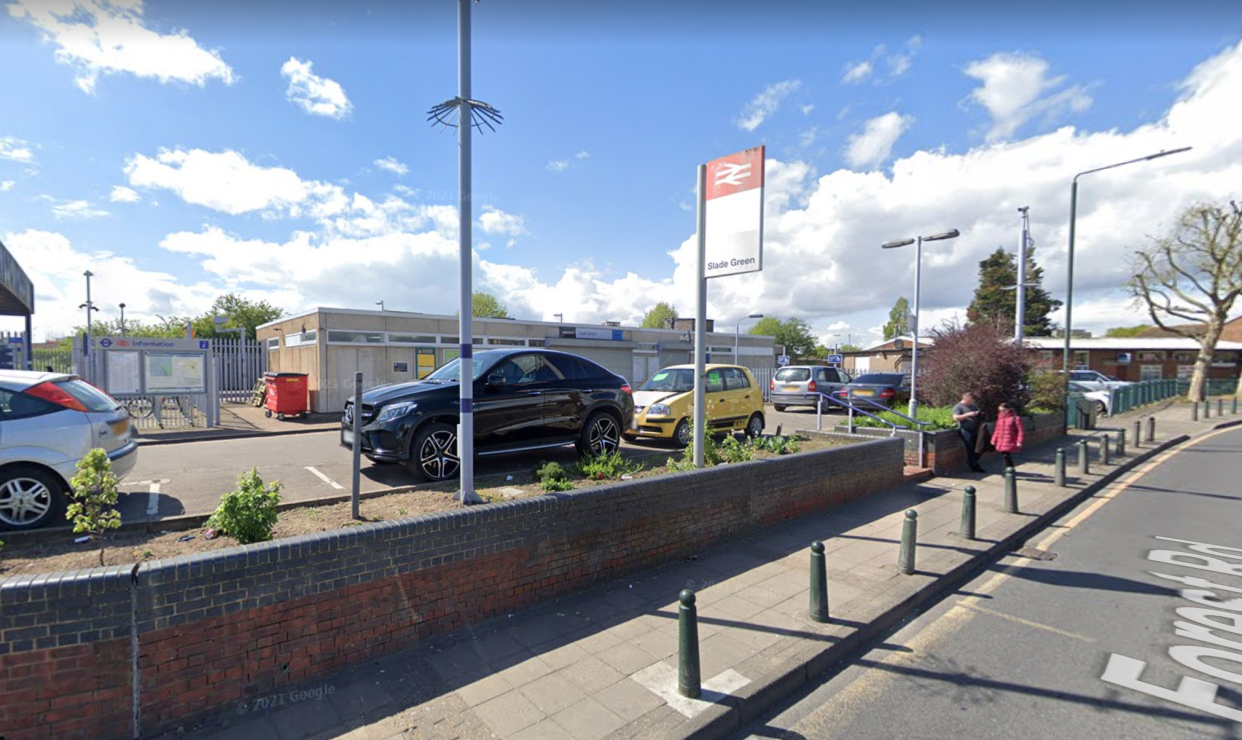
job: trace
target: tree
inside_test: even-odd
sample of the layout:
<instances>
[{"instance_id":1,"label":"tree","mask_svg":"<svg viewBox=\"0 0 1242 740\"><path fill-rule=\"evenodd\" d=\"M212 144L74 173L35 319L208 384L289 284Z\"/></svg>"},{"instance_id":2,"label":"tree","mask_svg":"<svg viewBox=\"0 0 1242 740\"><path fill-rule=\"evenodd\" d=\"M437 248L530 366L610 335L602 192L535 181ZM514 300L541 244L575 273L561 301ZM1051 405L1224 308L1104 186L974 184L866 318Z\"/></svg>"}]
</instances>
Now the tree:
<instances>
[{"instance_id":1,"label":"tree","mask_svg":"<svg viewBox=\"0 0 1242 740\"><path fill-rule=\"evenodd\" d=\"M100 566L104 566L105 535L107 531L121 527L121 515L115 508L118 498L118 480L112 471L111 462L104 450L100 448L93 448L77 463L75 475L70 482L72 501L67 508L66 517L72 523L74 534L87 534L96 538L100 545L99 554Z\"/></svg>"},{"instance_id":2,"label":"tree","mask_svg":"<svg viewBox=\"0 0 1242 740\"><path fill-rule=\"evenodd\" d=\"M971 323L991 323L1003 331L1013 332L1017 305L1017 295L1014 287L1017 283L1017 264L1015 255L999 246L996 251L979 263L979 283L967 312L967 320ZM1034 261L1034 246L1029 246L1027 252L1024 334L1028 336L1051 336L1053 328L1050 315L1063 302L1053 299L1041 286L1043 271Z\"/></svg>"},{"instance_id":3,"label":"tree","mask_svg":"<svg viewBox=\"0 0 1242 740\"><path fill-rule=\"evenodd\" d=\"M909 321L910 309L908 300L904 297L899 297L890 312L888 322L884 325L883 334L885 340L891 339L909 334Z\"/></svg>"},{"instance_id":4,"label":"tree","mask_svg":"<svg viewBox=\"0 0 1242 740\"><path fill-rule=\"evenodd\" d=\"M1150 240L1146 247L1135 251L1129 288L1137 304L1146 308L1153 322L1163 330L1198 341L1199 348L1188 395L1193 402L1203 400L1207 376L1216 347L1232 307L1242 292L1242 210L1231 201L1231 211L1205 204L1196 204L1184 210L1166 236ZM1171 317L1191 326L1168 323ZM1236 392L1242 395L1242 382Z\"/></svg>"},{"instance_id":5,"label":"tree","mask_svg":"<svg viewBox=\"0 0 1242 740\"><path fill-rule=\"evenodd\" d=\"M491 318L506 319L511 318L505 305L498 300L494 295L480 291L472 293L472 316L478 318Z\"/></svg>"},{"instance_id":6,"label":"tree","mask_svg":"<svg viewBox=\"0 0 1242 740\"><path fill-rule=\"evenodd\" d=\"M1028 400L1026 379L1030 369L1030 355L1028 350L1013 343L1011 335L991 323L973 323L963 327L953 322L930 331L935 346L921 359L919 389L922 399L936 406L949 406L957 402L963 393L971 392L987 415L994 415L999 402L1010 402L1023 409Z\"/></svg>"},{"instance_id":7,"label":"tree","mask_svg":"<svg viewBox=\"0 0 1242 740\"><path fill-rule=\"evenodd\" d=\"M643 318L640 324L640 328L647 328L660 329L665 328L665 321L675 319L679 316L676 310L671 304L664 302L659 302L644 314Z\"/></svg>"},{"instance_id":8,"label":"tree","mask_svg":"<svg viewBox=\"0 0 1242 740\"><path fill-rule=\"evenodd\" d=\"M802 358L813 357L818 343L811 334L809 324L802 319L794 318L783 320L773 316L767 316L752 326L748 333L752 335L774 337L774 345L793 358Z\"/></svg>"},{"instance_id":9,"label":"tree","mask_svg":"<svg viewBox=\"0 0 1242 740\"><path fill-rule=\"evenodd\" d=\"M1114 327L1107 330L1104 337L1117 338L1131 338L1136 337L1153 326L1145 323L1140 325L1129 327Z\"/></svg>"},{"instance_id":10,"label":"tree","mask_svg":"<svg viewBox=\"0 0 1242 740\"><path fill-rule=\"evenodd\" d=\"M221 332L217 329L243 329L245 338L253 339L257 338L256 327L274 321L286 315L284 310L263 300L256 301L245 298L232 293L228 293L216 299L206 313L194 319L193 324L195 335L201 338L215 338L235 334L235 332ZM213 319L218 316L227 318L223 326L217 327Z\"/></svg>"},{"instance_id":11,"label":"tree","mask_svg":"<svg viewBox=\"0 0 1242 740\"><path fill-rule=\"evenodd\" d=\"M861 346L846 343L841 345L836 350L841 353L854 352L858 352L862 350Z\"/></svg>"}]
</instances>

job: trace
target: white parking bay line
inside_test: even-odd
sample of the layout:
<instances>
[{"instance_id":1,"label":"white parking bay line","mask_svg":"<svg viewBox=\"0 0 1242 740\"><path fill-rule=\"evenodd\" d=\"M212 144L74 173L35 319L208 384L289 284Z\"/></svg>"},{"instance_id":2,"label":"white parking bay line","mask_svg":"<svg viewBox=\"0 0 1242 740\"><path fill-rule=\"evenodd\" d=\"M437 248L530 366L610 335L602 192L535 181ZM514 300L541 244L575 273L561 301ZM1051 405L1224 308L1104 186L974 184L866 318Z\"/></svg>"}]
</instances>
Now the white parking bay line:
<instances>
[{"instance_id":1,"label":"white parking bay line","mask_svg":"<svg viewBox=\"0 0 1242 740\"><path fill-rule=\"evenodd\" d=\"M326 483L338 490L344 490L342 485L337 483L320 471L313 467L307 465L306 469Z\"/></svg>"},{"instance_id":2,"label":"white parking bay line","mask_svg":"<svg viewBox=\"0 0 1242 740\"><path fill-rule=\"evenodd\" d=\"M161 487L163 481L157 480L149 483L149 495L147 509L147 515L152 516L157 514L158 510Z\"/></svg>"}]
</instances>

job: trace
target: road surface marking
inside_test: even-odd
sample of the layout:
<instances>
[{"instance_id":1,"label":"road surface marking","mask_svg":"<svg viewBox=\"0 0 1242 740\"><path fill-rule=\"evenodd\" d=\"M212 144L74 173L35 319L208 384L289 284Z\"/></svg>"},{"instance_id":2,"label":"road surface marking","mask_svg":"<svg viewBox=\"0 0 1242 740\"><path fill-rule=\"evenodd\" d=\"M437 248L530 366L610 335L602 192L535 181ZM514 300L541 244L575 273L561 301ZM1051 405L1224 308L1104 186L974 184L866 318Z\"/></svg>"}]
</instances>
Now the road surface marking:
<instances>
[{"instance_id":1,"label":"road surface marking","mask_svg":"<svg viewBox=\"0 0 1242 740\"><path fill-rule=\"evenodd\" d=\"M343 486L337 483L315 468L308 465L305 469L309 471L317 477L335 489L340 490L344 490Z\"/></svg>"},{"instance_id":2,"label":"road surface marking","mask_svg":"<svg viewBox=\"0 0 1242 740\"><path fill-rule=\"evenodd\" d=\"M679 678L677 669L663 662L659 662L632 674L630 678L661 698L672 708L688 718L692 718L711 706L720 703L727 695L751 682L733 669L728 669L701 684L701 698L693 699L682 696L678 691Z\"/></svg>"},{"instance_id":3,"label":"road surface marking","mask_svg":"<svg viewBox=\"0 0 1242 740\"><path fill-rule=\"evenodd\" d=\"M973 604L963 601L958 604L969 610L1007 620L1015 623L1093 644L1098 641L1090 637L1076 633L1067 631L1051 626Z\"/></svg>"},{"instance_id":4,"label":"road surface marking","mask_svg":"<svg viewBox=\"0 0 1242 740\"><path fill-rule=\"evenodd\" d=\"M159 480L149 482L149 493L147 509L147 515L152 516L157 515L158 511L161 488L163 481Z\"/></svg>"}]
</instances>

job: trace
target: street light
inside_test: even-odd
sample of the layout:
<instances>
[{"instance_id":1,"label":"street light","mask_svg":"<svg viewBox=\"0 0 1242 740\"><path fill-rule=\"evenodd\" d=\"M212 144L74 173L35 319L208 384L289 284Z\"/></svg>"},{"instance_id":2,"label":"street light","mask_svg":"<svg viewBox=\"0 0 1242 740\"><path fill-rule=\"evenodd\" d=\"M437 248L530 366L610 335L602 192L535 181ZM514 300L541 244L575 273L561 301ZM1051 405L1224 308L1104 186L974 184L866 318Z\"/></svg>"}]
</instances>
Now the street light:
<instances>
[{"instance_id":1,"label":"street light","mask_svg":"<svg viewBox=\"0 0 1242 740\"><path fill-rule=\"evenodd\" d=\"M935 241L951 239L959 236L960 232L956 228L949 231L932 235L887 242L880 246L884 249L897 248L916 243L916 276L914 318L912 334L911 395L908 408L909 418L917 418L917 377L918 369L919 317L921 278L921 249L923 241Z\"/></svg>"},{"instance_id":2,"label":"street light","mask_svg":"<svg viewBox=\"0 0 1242 740\"><path fill-rule=\"evenodd\" d=\"M123 337L126 333L125 324L124 311L126 307L126 303L119 303L120 313L120 332Z\"/></svg>"},{"instance_id":3,"label":"street light","mask_svg":"<svg viewBox=\"0 0 1242 740\"><path fill-rule=\"evenodd\" d=\"M764 314L751 314L738 320L735 325L735 337L734 358L734 362L740 365L739 354L739 343L740 323L745 320L750 319L760 319L764 318Z\"/></svg>"},{"instance_id":4,"label":"street light","mask_svg":"<svg viewBox=\"0 0 1242 740\"><path fill-rule=\"evenodd\" d=\"M381 313L385 311L385 300L382 300L375 302L375 306L376 305L380 306Z\"/></svg>"},{"instance_id":5,"label":"street light","mask_svg":"<svg viewBox=\"0 0 1242 740\"><path fill-rule=\"evenodd\" d=\"M1066 400L1066 422L1068 426L1069 412L1068 402L1069 390L1069 365L1071 349L1073 278L1078 180L1081 176L1127 165L1148 161L1175 154L1189 151L1193 147L1184 147L1175 150L1165 151L1143 157L1080 172L1072 179L1067 265L1066 311L1064 333L1063 361L1062 366L1064 396Z\"/></svg>"},{"instance_id":6,"label":"street light","mask_svg":"<svg viewBox=\"0 0 1242 740\"><path fill-rule=\"evenodd\" d=\"M86 301L78 307L86 309L86 332L85 341L83 349L83 357L88 360L87 365L86 372L90 373L90 379L94 381L94 376L89 367L90 349L92 329L92 312L99 311L94 305L91 299L90 281L93 273L88 270L83 273L86 279Z\"/></svg>"},{"instance_id":7,"label":"street light","mask_svg":"<svg viewBox=\"0 0 1242 740\"><path fill-rule=\"evenodd\" d=\"M558 319L558 323L563 323L563 313L555 313L552 315Z\"/></svg>"}]
</instances>

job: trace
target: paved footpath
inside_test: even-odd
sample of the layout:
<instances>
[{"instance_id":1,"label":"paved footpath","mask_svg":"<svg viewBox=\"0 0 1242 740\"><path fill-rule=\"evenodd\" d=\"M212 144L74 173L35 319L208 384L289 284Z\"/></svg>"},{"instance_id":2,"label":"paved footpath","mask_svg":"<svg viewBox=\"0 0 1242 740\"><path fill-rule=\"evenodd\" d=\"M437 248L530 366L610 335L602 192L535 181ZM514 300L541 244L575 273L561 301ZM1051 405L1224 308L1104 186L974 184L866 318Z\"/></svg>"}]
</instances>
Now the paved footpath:
<instances>
[{"instance_id":1,"label":"paved footpath","mask_svg":"<svg viewBox=\"0 0 1242 740\"><path fill-rule=\"evenodd\" d=\"M996 473L934 478L762 531L687 559L567 596L365 664L312 684L295 686L275 695L249 697L208 723L176 735L203 740L459 738L559 739L726 737L824 671L848 659L923 604L947 594L1143 458L1185 439L1242 418L1229 415L1191 422L1189 408L1165 402L1101 423L1098 431L1074 432L1064 440L1024 451L1019 461L1019 514L1003 512L1003 478ZM696 591L703 697L691 701L677 695L678 592L686 587ZM827 556L831 621L824 625L809 620L809 544L823 540ZM1074 452L1067 455L1067 487L1053 485L1054 450L1082 439L1094 439L1091 472L1079 476ZM897 568L902 521L907 508L919 512L916 573L904 576ZM1099 461L1098 442L1103 431L1126 428L1128 453L1104 467ZM965 485L978 489L977 538L969 541L958 534ZM1155 442L1133 447L1133 419L1157 418ZM998 472L1000 462L991 455L983 463Z\"/></svg>"}]
</instances>

